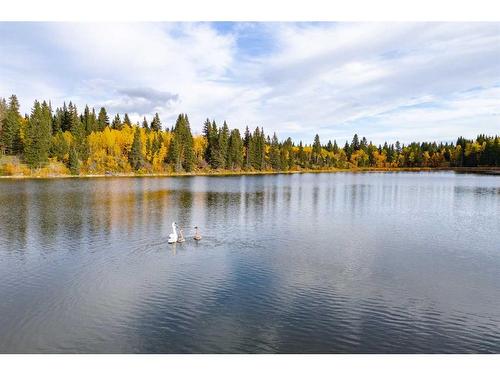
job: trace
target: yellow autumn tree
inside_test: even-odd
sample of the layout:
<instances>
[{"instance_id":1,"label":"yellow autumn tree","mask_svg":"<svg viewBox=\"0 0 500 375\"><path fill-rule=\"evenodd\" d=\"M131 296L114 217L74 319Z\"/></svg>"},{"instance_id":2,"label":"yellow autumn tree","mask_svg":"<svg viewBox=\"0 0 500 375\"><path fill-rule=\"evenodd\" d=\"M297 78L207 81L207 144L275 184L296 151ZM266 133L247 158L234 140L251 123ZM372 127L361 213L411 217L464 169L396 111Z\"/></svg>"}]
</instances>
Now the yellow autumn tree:
<instances>
[{"instance_id":1,"label":"yellow autumn tree","mask_svg":"<svg viewBox=\"0 0 500 375\"><path fill-rule=\"evenodd\" d=\"M130 172L131 168L127 158L132 144L134 131L132 127L126 125L121 130L111 129L107 127L101 132L93 132L88 136L89 152L89 157L85 163L84 168L87 173L98 174L102 174L108 172Z\"/></svg>"},{"instance_id":2,"label":"yellow autumn tree","mask_svg":"<svg viewBox=\"0 0 500 375\"><path fill-rule=\"evenodd\" d=\"M207 146L207 139L201 135L195 135L193 138L193 145L196 162L197 165L202 165L204 160L205 153Z\"/></svg>"}]
</instances>

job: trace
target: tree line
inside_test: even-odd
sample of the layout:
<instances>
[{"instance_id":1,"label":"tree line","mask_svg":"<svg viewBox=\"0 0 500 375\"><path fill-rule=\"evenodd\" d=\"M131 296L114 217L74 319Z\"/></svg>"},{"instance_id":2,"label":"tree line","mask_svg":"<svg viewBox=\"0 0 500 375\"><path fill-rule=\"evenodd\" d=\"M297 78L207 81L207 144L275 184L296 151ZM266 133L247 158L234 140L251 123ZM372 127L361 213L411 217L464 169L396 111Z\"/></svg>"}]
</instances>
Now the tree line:
<instances>
[{"instance_id":1,"label":"tree line","mask_svg":"<svg viewBox=\"0 0 500 375\"><path fill-rule=\"evenodd\" d=\"M500 136L478 135L475 140L459 137L455 143L413 142L405 145L400 143L377 145L355 134L351 141L339 146L335 140L323 144L317 134L312 144L296 143L290 138L280 141L275 133L271 135L265 133L263 127L256 127L252 132L247 126L243 134L236 128L231 130L225 120L220 127L214 120L207 119L203 125L202 134L193 136L187 114L180 114L172 128L163 128L158 112L149 122L144 116L142 122L132 123L127 113L122 117L117 113L111 121L107 111L103 106L98 112L86 105L81 114L73 103L53 109L50 103L35 101L29 115L21 116L18 98L13 94L8 100L0 99L0 150L2 155L13 155L31 168L42 168L53 162L60 162L71 174L139 173L189 172L210 170L283 171L317 169L381 168L454 167L500 166Z\"/></svg>"}]
</instances>

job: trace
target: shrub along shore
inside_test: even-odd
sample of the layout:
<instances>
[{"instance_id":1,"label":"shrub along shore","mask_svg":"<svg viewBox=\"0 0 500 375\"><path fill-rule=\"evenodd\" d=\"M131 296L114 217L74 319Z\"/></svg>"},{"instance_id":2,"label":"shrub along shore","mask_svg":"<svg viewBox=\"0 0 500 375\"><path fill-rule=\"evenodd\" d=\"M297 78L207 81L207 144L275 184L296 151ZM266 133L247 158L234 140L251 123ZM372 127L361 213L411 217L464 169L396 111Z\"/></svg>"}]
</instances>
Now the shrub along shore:
<instances>
[{"instance_id":1,"label":"shrub along shore","mask_svg":"<svg viewBox=\"0 0 500 375\"><path fill-rule=\"evenodd\" d=\"M20 177L109 176L152 176L221 175L356 171L403 171L448 170L497 174L500 166L500 136L478 135L475 140L459 137L455 143L415 142L406 145L399 142L376 145L355 133L351 141L339 146L335 140L329 140L324 144L316 134L313 144L296 143L290 138L280 141L277 135L266 135L262 127L257 127L252 131L247 127L243 135L237 129L230 129L226 121L219 127L214 120L205 120L202 134L193 136L187 114L180 114L172 128L163 128L159 115L133 124L126 112L122 119L119 113L110 121L107 110L101 107L98 112L86 106L81 114L71 102L53 110L50 103L34 101L30 115L21 116L17 96L13 95L8 100L0 99L0 176Z\"/></svg>"},{"instance_id":2,"label":"shrub along shore","mask_svg":"<svg viewBox=\"0 0 500 375\"><path fill-rule=\"evenodd\" d=\"M374 168L366 167L364 168L338 169L337 168L323 169L309 169L281 171L276 171L222 170L200 170L192 172L147 173L139 173L135 172L123 173L89 174L82 174L74 175L65 171L61 172L54 172L54 168L29 169L25 169L23 173L0 175L0 179L43 179L47 178L51 179L64 178L100 178L121 177L125 178L136 177L178 177L201 176L239 176L291 174L324 173L383 173L416 172L437 172L450 171L458 173L468 173L500 176L500 167L477 167L473 168L461 167L446 167L434 168L426 167L404 168Z\"/></svg>"}]
</instances>

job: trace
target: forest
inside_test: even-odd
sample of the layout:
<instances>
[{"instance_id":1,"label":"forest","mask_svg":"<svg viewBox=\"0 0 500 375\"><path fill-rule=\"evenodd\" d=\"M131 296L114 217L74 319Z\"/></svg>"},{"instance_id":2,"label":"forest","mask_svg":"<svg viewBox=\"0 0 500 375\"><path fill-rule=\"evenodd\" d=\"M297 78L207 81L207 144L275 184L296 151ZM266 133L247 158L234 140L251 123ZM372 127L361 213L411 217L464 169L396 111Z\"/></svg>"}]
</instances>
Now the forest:
<instances>
[{"instance_id":1,"label":"forest","mask_svg":"<svg viewBox=\"0 0 500 375\"><path fill-rule=\"evenodd\" d=\"M355 134L350 142L340 145L334 140L323 143L317 134L312 144L296 143L290 138L281 141L276 134L266 134L262 126L251 130L247 127L242 135L238 128L231 129L225 121L222 125L208 119L204 122L202 134L193 136L187 114L180 114L172 127L163 127L158 113L151 119L144 118L141 123L132 123L127 112L121 117L118 113L111 119L104 106L97 111L87 105L80 113L73 103L53 109L49 101L35 101L29 114L21 116L19 101L13 94L8 100L0 98L0 175L67 175L145 174L197 173L224 172L263 172L327 170L370 168L377 169L420 168L500 167L500 135L478 135L475 140L459 137L455 143L413 142L405 145L399 142L376 145L366 139Z\"/></svg>"}]
</instances>

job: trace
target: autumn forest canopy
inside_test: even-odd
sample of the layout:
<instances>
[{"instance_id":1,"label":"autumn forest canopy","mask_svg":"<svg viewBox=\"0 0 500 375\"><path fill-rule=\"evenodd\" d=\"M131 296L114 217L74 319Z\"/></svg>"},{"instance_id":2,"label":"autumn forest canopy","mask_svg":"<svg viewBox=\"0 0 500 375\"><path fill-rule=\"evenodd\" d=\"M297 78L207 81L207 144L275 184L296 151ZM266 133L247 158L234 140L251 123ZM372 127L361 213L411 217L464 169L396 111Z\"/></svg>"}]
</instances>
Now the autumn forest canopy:
<instances>
[{"instance_id":1,"label":"autumn forest canopy","mask_svg":"<svg viewBox=\"0 0 500 375\"><path fill-rule=\"evenodd\" d=\"M8 100L0 99L0 175L29 175L35 170L45 170L47 174L74 174L155 173L229 171L287 171L349 169L356 168L476 167L481 166L500 167L500 135L480 135L473 139L458 138L455 143L415 142L406 145L398 143L376 145L364 138L354 134L351 143L339 144L334 140L322 141L317 134L312 145L293 142L291 138L280 140L276 134L266 134L263 128L247 129L242 135L237 128L231 130L227 123L219 124L208 119L204 122L202 134L193 136L187 114L180 114L172 128L164 127L158 114L150 119L144 118L141 123L132 123L127 113L110 118L106 109L102 107L97 111L86 106L81 113L73 103L53 109L48 102L35 101L29 115L21 116L18 98L13 94Z\"/></svg>"}]
</instances>

